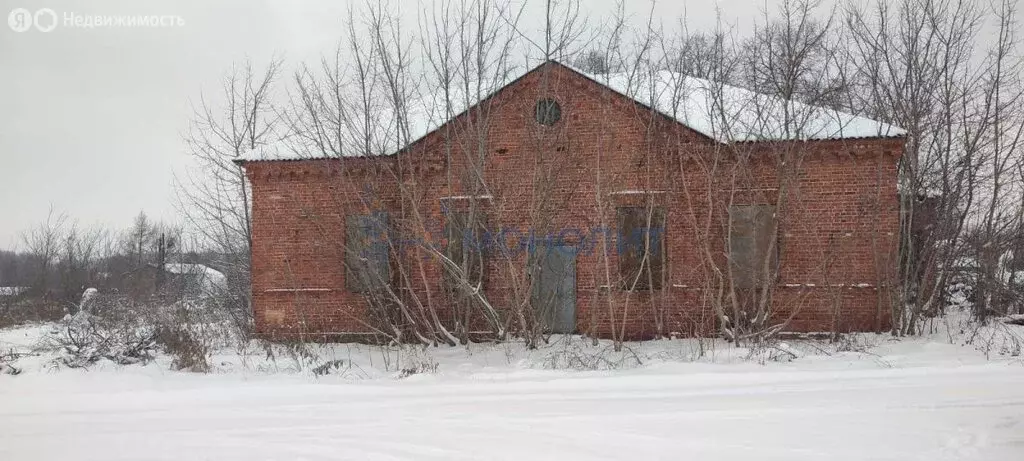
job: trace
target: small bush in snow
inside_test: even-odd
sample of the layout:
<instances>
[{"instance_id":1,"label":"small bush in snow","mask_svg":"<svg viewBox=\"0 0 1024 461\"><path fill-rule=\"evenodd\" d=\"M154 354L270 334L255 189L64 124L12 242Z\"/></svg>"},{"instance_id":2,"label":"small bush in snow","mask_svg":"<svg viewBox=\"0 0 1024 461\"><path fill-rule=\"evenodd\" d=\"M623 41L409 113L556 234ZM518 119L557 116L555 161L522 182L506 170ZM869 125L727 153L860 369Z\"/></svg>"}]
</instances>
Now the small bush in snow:
<instances>
[{"instance_id":1,"label":"small bush in snow","mask_svg":"<svg viewBox=\"0 0 1024 461\"><path fill-rule=\"evenodd\" d=\"M639 366L643 363L640 357L628 347L616 352L612 346L600 347L588 346L584 341L575 341L570 337L566 337L548 351L541 363L543 368L557 370L561 369L580 370L614 370Z\"/></svg>"},{"instance_id":2,"label":"small bush in snow","mask_svg":"<svg viewBox=\"0 0 1024 461\"><path fill-rule=\"evenodd\" d=\"M338 359L336 360L330 360L312 369L313 374L317 376L324 376L341 372L347 371L346 361Z\"/></svg>"},{"instance_id":3,"label":"small bush in snow","mask_svg":"<svg viewBox=\"0 0 1024 461\"><path fill-rule=\"evenodd\" d=\"M265 355L265 359L274 365L275 369L283 365L284 369L290 369L295 371L304 370L317 367L322 365L317 345L312 344L302 341L294 341L277 343L266 341L258 341ZM283 364L278 361L284 362Z\"/></svg>"},{"instance_id":4,"label":"small bush in snow","mask_svg":"<svg viewBox=\"0 0 1024 461\"><path fill-rule=\"evenodd\" d=\"M763 340L755 343L749 348L746 356L746 360L758 363L762 365L772 362L789 362L799 358L802 354L785 342L774 340Z\"/></svg>"},{"instance_id":5,"label":"small bush in snow","mask_svg":"<svg viewBox=\"0 0 1024 461\"><path fill-rule=\"evenodd\" d=\"M209 361L210 349L197 333L192 331L187 324L165 324L157 327L155 339L164 351L172 356L171 369L205 373L212 369Z\"/></svg>"},{"instance_id":6,"label":"small bush in snow","mask_svg":"<svg viewBox=\"0 0 1024 461\"><path fill-rule=\"evenodd\" d=\"M107 360L122 365L150 363L160 352L170 354L172 369L205 372L210 370L209 358L212 342L223 339L222 331L207 327L208 323L193 306L181 303L169 306L138 304L130 300L111 297L96 297L91 300L91 308L82 310L73 316L66 316L49 338L52 347L60 351L59 364L74 368L88 367L102 360Z\"/></svg>"},{"instance_id":7,"label":"small bush in snow","mask_svg":"<svg viewBox=\"0 0 1024 461\"><path fill-rule=\"evenodd\" d=\"M873 345L868 343L864 335L860 334L844 334L839 336L833 345L836 352L865 352Z\"/></svg>"},{"instance_id":8,"label":"small bush in snow","mask_svg":"<svg viewBox=\"0 0 1024 461\"><path fill-rule=\"evenodd\" d=\"M154 356L154 350L156 346L154 329L142 322L123 322L107 319L84 312L71 316L67 316L50 339L53 344L62 354L59 360L63 365L74 368L83 368L105 359L121 365L149 362Z\"/></svg>"},{"instance_id":9,"label":"small bush in snow","mask_svg":"<svg viewBox=\"0 0 1024 461\"><path fill-rule=\"evenodd\" d=\"M1024 348L1024 330L1020 329L1015 326L997 322L993 322L991 326L987 328L988 332L983 330L973 337L973 345L988 355L993 352L1001 356L1020 357Z\"/></svg>"},{"instance_id":10,"label":"small bush in snow","mask_svg":"<svg viewBox=\"0 0 1024 461\"><path fill-rule=\"evenodd\" d=\"M435 361L425 349L417 346L404 347L400 356L401 364L399 371L398 378L405 378L413 375L422 374L431 374L436 373L439 367L439 363Z\"/></svg>"},{"instance_id":11,"label":"small bush in snow","mask_svg":"<svg viewBox=\"0 0 1024 461\"><path fill-rule=\"evenodd\" d=\"M14 364L20 355L13 350L10 350L6 352L0 352L0 374L13 375L17 375L21 373L21 369L15 366Z\"/></svg>"}]
</instances>

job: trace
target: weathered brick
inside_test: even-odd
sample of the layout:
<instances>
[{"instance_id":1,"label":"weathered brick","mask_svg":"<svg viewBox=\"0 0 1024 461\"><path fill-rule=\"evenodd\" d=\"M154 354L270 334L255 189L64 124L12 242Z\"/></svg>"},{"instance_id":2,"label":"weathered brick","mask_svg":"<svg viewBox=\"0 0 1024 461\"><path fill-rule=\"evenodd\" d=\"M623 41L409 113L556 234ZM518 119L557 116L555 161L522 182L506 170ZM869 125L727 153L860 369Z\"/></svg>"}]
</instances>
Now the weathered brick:
<instances>
[{"instance_id":1,"label":"weathered brick","mask_svg":"<svg viewBox=\"0 0 1024 461\"><path fill-rule=\"evenodd\" d=\"M606 337L628 306L626 337L643 338L672 333L688 335L713 333L716 319L706 299L710 294L702 242L709 244L715 262L724 267L726 240L722 224L729 199L738 204L774 203L782 189L787 196L780 214L780 274L772 299L778 319L788 319L792 331L872 330L889 328L889 301L899 223L896 178L901 139L868 139L722 145L557 65L523 77L489 99L483 175L491 198L483 201L491 228L536 229L536 204L545 202L553 212L546 229L591 229L614 225L615 206L645 204L648 195L666 210L667 282L662 290L649 293L605 289L605 260L583 251L577 258L577 330ZM270 337L373 334L366 300L345 290L343 260L345 214L383 208L398 217L414 209L429 218L431 230L440 229L443 204L463 206L447 197L481 194L467 188L468 157L478 155L466 113L449 122L452 130L437 130L393 157L251 162L245 168L253 190L252 290L257 333ZM441 293L441 266L408 253L402 262L417 273L411 291ZM488 267L488 296L499 308L507 301L512 274L507 263L492 258ZM533 122L534 103L542 97L554 97L562 107L563 119L551 128ZM746 160L739 188L729 184L727 172L741 156ZM565 234L570 244L595 244L584 236ZM778 162L787 150L799 162L782 167ZM522 272L526 258L519 255L512 265ZM613 251L607 262L614 276L617 261ZM538 189L539 178L550 174L548 187ZM615 323L607 307L609 301L617 308ZM625 191L658 191L650 194L614 194ZM721 160L715 173L710 168L712 159Z\"/></svg>"}]
</instances>

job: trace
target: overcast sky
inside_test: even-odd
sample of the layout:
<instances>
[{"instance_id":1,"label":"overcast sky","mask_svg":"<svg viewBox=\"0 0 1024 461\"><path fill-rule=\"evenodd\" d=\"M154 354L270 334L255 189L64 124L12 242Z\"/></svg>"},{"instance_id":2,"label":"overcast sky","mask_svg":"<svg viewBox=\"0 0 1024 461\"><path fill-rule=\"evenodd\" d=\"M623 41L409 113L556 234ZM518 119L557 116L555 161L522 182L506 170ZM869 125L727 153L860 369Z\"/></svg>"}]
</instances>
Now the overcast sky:
<instances>
[{"instance_id":1,"label":"overcast sky","mask_svg":"<svg viewBox=\"0 0 1024 461\"><path fill-rule=\"evenodd\" d=\"M0 0L0 88L0 248L16 247L20 231L45 219L51 207L87 225L125 228L140 210L159 220L177 221L173 178L190 164L181 137L191 113L190 104L203 92L215 92L219 79L232 64L249 56L261 62L278 53L292 66L332 49L342 35L346 4L336 0L286 1L229 0L137 1ZM655 5L657 17L669 23L685 13L691 25L714 25L717 4L731 23L747 24L766 6L765 0L664 0ZM164 27L64 27L64 15L169 15L181 18L183 24ZM19 33L9 26L10 13L18 7L34 12L46 7L55 11L59 24L50 32L41 32L34 28ZM598 19L611 11L615 0L584 0L586 12ZM627 10L645 16L651 2L627 0ZM540 27L537 21L528 17L525 27ZM403 2L403 8L412 9L414 2Z\"/></svg>"}]
</instances>

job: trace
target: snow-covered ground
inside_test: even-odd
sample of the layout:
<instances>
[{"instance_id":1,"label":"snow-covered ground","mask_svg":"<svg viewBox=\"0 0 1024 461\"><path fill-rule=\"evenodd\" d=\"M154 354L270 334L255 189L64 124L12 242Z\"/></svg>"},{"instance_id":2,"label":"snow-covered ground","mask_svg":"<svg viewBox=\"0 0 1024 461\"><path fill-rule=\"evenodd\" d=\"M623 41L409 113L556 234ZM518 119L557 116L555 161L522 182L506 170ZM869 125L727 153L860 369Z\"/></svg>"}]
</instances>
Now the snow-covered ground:
<instances>
[{"instance_id":1,"label":"snow-covered ground","mask_svg":"<svg viewBox=\"0 0 1024 461\"><path fill-rule=\"evenodd\" d=\"M332 346L318 351L319 360L342 359L349 365L320 378L301 370L302 359L267 361L265 355L222 352L214 357L215 373L201 374L168 371L164 358L145 366L101 364L88 371L52 367L46 354L19 360L20 376L0 376L0 460L66 459L83 460L316 460L339 459L366 460L434 459L453 460L625 459L750 460L1024 460L1024 363L998 345L983 352L943 333L925 338L895 341L883 336L863 336L864 349L842 352L819 343L793 342L768 351L748 351L719 344L701 346L693 340L630 344L630 360L575 339L530 352L513 345L475 345L470 348L440 348L401 359L408 363L436 363L436 371L398 378L396 356L363 346ZM0 349L32 346L47 326L0 331ZM566 370L571 363L594 370Z\"/></svg>"}]
</instances>

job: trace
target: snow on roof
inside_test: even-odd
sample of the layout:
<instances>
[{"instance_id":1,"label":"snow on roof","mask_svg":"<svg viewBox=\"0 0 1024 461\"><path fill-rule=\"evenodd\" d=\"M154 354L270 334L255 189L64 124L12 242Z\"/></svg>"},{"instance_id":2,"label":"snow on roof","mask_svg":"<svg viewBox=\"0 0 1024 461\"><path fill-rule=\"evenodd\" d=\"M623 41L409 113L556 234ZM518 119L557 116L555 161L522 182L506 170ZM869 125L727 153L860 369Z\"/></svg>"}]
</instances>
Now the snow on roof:
<instances>
[{"instance_id":1,"label":"snow on roof","mask_svg":"<svg viewBox=\"0 0 1024 461\"><path fill-rule=\"evenodd\" d=\"M293 160L309 160L333 158L333 155L327 154L319 150L309 146L304 146L303 143L293 142L286 139L259 146L243 154L235 161L253 162L258 161Z\"/></svg>"},{"instance_id":2,"label":"snow on roof","mask_svg":"<svg viewBox=\"0 0 1024 461\"><path fill-rule=\"evenodd\" d=\"M656 72L591 74L565 66L591 80L656 111L710 138L724 143L758 141L847 139L903 136L907 132L892 125L836 110L813 106L666 70ZM372 116L372 135L375 155L393 154L437 129L450 119L448 115L460 113L494 94L506 85L483 84L469 86L491 89L477 92L481 97L468 97L457 88L447 102L442 92L434 92L409 104L406 118L408 127L407 137L400 135L392 110L382 105ZM327 159L336 157L307 141L292 138L258 147L240 156L236 162ZM410 142L401 145L397 140L405 138ZM346 151L357 151L361 149L342 149ZM540 68L543 64L527 72Z\"/></svg>"},{"instance_id":3,"label":"snow on roof","mask_svg":"<svg viewBox=\"0 0 1024 461\"><path fill-rule=\"evenodd\" d=\"M708 137L724 143L754 141L809 140L896 137L905 135L906 131L892 125L843 112L787 100L741 88L665 70L655 72L634 74L618 73L595 75L578 72L618 93L655 110Z\"/></svg>"},{"instance_id":4,"label":"snow on roof","mask_svg":"<svg viewBox=\"0 0 1024 461\"><path fill-rule=\"evenodd\" d=\"M201 288L204 292L209 293L227 290L227 280L225 275L221 272L201 264L168 263L164 265L164 270L173 274L179 274L192 275L199 278Z\"/></svg>"},{"instance_id":5,"label":"snow on roof","mask_svg":"<svg viewBox=\"0 0 1024 461\"><path fill-rule=\"evenodd\" d=\"M470 84L472 92L480 88L481 97L466 97L466 89L453 86L447 98L438 91L421 97L411 97L406 109L406 133L400 132L393 108L381 101L373 103L376 109L369 115L370 133L361 132L344 133L343 145L334 148L343 152L357 152L361 154L345 155L353 157L364 156L364 139L370 138L370 156L386 156L394 154L439 128L452 118L495 93L506 85L486 81ZM234 161L239 162L313 160L339 158L334 152L325 152L317 143L299 136L291 136L256 148L243 154ZM399 141L407 138L405 144Z\"/></svg>"}]
</instances>

